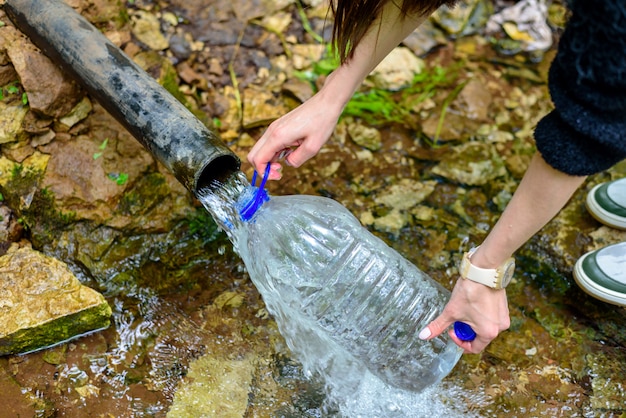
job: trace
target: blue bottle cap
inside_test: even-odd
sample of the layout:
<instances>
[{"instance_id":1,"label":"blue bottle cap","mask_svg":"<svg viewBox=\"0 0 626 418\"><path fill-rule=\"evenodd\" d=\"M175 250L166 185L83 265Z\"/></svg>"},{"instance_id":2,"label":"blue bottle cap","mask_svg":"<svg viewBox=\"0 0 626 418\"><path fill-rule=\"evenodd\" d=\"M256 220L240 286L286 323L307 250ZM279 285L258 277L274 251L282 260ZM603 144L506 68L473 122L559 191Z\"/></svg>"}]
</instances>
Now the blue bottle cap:
<instances>
[{"instance_id":1,"label":"blue bottle cap","mask_svg":"<svg viewBox=\"0 0 626 418\"><path fill-rule=\"evenodd\" d=\"M249 201L245 203L239 212L242 220L246 222L252 219L257 210L262 206L264 202L269 201L269 196L267 192L264 188L270 171L270 164L268 163L262 180L259 186L256 190L252 197ZM257 172L255 171L253 175L252 182L251 181L252 187L256 184Z\"/></svg>"},{"instance_id":2,"label":"blue bottle cap","mask_svg":"<svg viewBox=\"0 0 626 418\"><path fill-rule=\"evenodd\" d=\"M474 330L473 330L471 326L463 322L458 321L454 323L454 331L458 338L463 341L472 341L476 338L476 334Z\"/></svg>"}]
</instances>

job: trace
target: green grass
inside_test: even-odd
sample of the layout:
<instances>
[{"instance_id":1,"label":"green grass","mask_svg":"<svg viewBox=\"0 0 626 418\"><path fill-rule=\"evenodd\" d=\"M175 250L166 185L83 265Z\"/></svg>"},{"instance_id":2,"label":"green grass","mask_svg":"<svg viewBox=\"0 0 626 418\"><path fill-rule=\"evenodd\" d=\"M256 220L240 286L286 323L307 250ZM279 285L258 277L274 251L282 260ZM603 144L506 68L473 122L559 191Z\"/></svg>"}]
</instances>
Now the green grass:
<instances>
[{"instance_id":1,"label":"green grass","mask_svg":"<svg viewBox=\"0 0 626 418\"><path fill-rule=\"evenodd\" d=\"M108 138L106 138L100 145L99 147L98 147L100 151L93 154L93 159L95 160L101 157L108 144Z\"/></svg>"},{"instance_id":2,"label":"green grass","mask_svg":"<svg viewBox=\"0 0 626 418\"><path fill-rule=\"evenodd\" d=\"M426 100L433 97L440 92L447 92L443 100L439 126L442 126L448 106L466 83L459 83L459 70L461 63L448 68L437 66L431 67L416 75L409 86L398 91L392 91L376 88L358 91L347 104L342 114L342 118L349 117L358 118L373 126L378 126L391 123L396 123L410 126L414 108ZM314 88L318 78L330 74L339 64L339 59L330 46L328 46L324 57L314 64L311 70L295 72L295 76L302 80L309 81Z\"/></svg>"},{"instance_id":3,"label":"green grass","mask_svg":"<svg viewBox=\"0 0 626 418\"><path fill-rule=\"evenodd\" d=\"M0 100L4 100L7 99L11 100L17 98L21 101L23 105L28 105L28 98L26 92L24 92L22 87L19 81L15 80L5 85L0 88Z\"/></svg>"},{"instance_id":4,"label":"green grass","mask_svg":"<svg viewBox=\"0 0 626 418\"><path fill-rule=\"evenodd\" d=\"M115 184L121 185L119 186L126 184L130 176L126 173L120 172L122 173L110 173L108 174L108 178L117 183Z\"/></svg>"}]
</instances>

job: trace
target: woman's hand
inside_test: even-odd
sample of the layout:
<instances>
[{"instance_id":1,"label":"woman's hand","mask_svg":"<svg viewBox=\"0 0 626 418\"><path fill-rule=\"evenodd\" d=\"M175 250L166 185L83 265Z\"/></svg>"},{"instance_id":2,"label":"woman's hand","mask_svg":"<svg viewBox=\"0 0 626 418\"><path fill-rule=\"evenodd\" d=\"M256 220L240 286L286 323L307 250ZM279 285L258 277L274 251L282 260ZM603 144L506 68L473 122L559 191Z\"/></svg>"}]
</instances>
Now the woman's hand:
<instances>
[{"instance_id":1,"label":"woman's hand","mask_svg":"<svg viewBox=\"0 0 626 418\"><path fill-rule=\"evenodd\" d=\"M567 202L586 177L572 176L558 171L547 164L540 154L536 152L525 175L499 220L480 246L472 256L472 263L481 268L495 268L500 265L554 217ZM468 353L479 353L500 333L510 327L510 320L505 290L495 290L481 284L464 279L459 279L454 287L451 298L439 317L430 323L420 334L420 338L429 339L439 335L456 321L462 321L470 325L477 334L476 340L470 342L458 340L452 329L449 333L454 341Z\"/></svg>"},{"instance_id":2,"label":"woman's hand","mask_svg":"<svg viewBox=\"0 0 626 418\"><path fill-rule=\"evenodd\" d=\"M264 172L267 163L271 162L269 179L277 180L281 178L281 165L278 161L283 157L288 165L298 167L317 154L323 145L327 142L336 126L339 117L343 108L343 103L335 101L332 97L327 97L326 91L323 89L301 105L272 123L248 154L248 159L258 173Z\"/></svg>"},{"instance_id":3,"label":"woman's hand","mask_svg":"<svg viewBox=\"0 0 626 418\"><path fill-rule=\"evenodd\" d=\"M297 108L273 122L248 154L248 159L258 173L263 173L267 163L271 162L269 179L277 180L281 178L281 164L277 162L283 157L288 165L298 167L315 155L331 136L343 109L365 77L381 62L383 58L425 20L428 16L410 16L402 17L398 5L394 2L387 2L379 16L373 22L370 28L354 50L351 58L339 66L326 80L322 89L310 99Z\"/></svg>"},{"instance_id":4,"label":"woman's hand","mask_svg":"<svg viewBox=\"0 0 626 418\"><path fill-rule=\"evenodd\" d=\"M431 322L420 334L421 339L431 339L441 334L456 321L461 321L471 326L478 336L472 341L461 341L451 328L449 334L456 344L463 348L466 353L479 353L501 332L509 328L510 320L506 293L504 289L493 289L479 283L459 278L452 292L451 298L440 315Z\"/></svg>"}]
</instances>

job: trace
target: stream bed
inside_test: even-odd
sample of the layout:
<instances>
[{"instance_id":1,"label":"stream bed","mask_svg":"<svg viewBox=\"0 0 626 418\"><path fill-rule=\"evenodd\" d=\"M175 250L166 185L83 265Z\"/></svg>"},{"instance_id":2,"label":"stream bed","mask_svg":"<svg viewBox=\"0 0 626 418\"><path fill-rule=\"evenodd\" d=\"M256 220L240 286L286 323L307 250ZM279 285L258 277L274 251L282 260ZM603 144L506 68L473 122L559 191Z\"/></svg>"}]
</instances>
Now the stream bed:
<instances>
[{"instance_id":1,"label":"stream bed","mask_svg":"<svg viewBox=\"0 0 626 418\"><path fill-rule=\"evenodd\" d=\"M626 310L593 299L577 287L570 273L577 258L587 251L626 238L626 234L600 225L584 210L584 195L597 183L626 175L626 163L589 178L562 212L518 252L516 275L508 290L512 326L478 355L465 355L443 383L418 395L391 390L360 369L358 390L330 403L325 380L306 372L293 356L229 241L202 206L99 105L75 89L65 92L89 108L83 116L71 121L58 115L27 112L29 104L5 85L1 108L4 119L24 118L16 141L1 144L2 159L20 167L1 180L0 208L12 232L1 251L12 242L27 242L35 249L65 262L81 282L103 294L113 310L111 327L31 354L0 356L0 417L423 417L433 416L520 417L622 417L626 412ZM413 86L384 94L381 89L367 85L362 96L389 112L346 114L323 152L300 169L286 168L282 181L267 184L271 195L310 194L331 197L346 206L365 226L442 285L451 290L462 252L481 242L511 196L534 151L532 127L551 107L544 77L554 49L542 56L498 53L493 40L480 31L451 36L432 26L433 49L422 54L424 70ZM215 130L242 159L268 123L309 95L324 78L324 48L309 30L328 36L322 2L174 1L70 2ZM10 65L5 53L10 25L1 14L2 66ZM157 35L144 37L138 28L157 28L167 43L156 45ZM251 179L251 167L244 162L241 169ZM403 103L406 113L389 103ZM481 7L493 2L466 2ZM21 94L25 86L13 84Z\"/></svg>"}]
</instances>

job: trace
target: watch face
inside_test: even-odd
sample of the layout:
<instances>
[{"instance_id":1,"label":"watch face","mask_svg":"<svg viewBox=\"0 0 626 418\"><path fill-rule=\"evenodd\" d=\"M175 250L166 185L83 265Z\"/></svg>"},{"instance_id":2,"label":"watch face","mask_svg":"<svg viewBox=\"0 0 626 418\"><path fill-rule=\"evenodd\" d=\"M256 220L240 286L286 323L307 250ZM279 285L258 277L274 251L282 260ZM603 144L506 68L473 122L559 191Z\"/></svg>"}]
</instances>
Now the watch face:
<instances>
[{"instance_id":1,"label":"watch face","mask_svg":"<svg viewBox=\"0 0 626 418\"><path fill-rule=\"evenodd\" d=\"M502 277L502 287L506 287L510 282L513 277L514 272L515 268L515 264L514 261L512 261L506 265L504 273Z\"/></svg>"}]
</instances>

